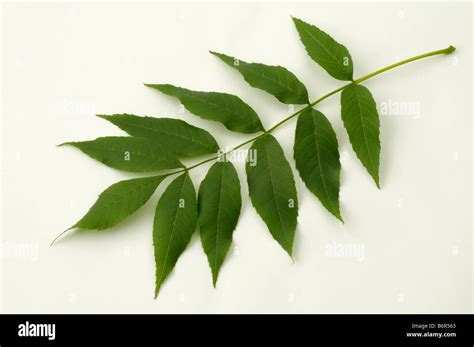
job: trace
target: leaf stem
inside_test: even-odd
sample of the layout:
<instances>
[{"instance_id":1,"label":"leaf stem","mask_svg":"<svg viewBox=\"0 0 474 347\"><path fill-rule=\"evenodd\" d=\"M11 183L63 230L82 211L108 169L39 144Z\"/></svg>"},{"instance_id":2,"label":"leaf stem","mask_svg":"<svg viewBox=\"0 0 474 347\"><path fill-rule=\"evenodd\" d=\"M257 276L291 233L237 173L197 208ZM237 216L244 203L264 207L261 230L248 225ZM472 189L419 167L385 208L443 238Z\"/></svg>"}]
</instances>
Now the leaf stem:
<instances>
[{"instance_id":1,"label":"leaf stem","mask_svg":"<svg viewBox=\"0 0 474 347\"><path fill-rule=\"evenodd\" d=\"M232 152L254 141L268 133L270 133L290 120L296 117L304 111L313 107L328 98L340 92L351 84L358 84L385 72L406 64L432 56L444 54L450 54L455 51L455 47L450 46L444 49L437 50L419 55L400 61L366 75L336 89L328 93L287 117L270 128L263 133L252 138L234 147L227 152L223 153L223 155L227 155ZM216 156L200 162L188 168L174 173L178 173L191 170L192 169L200 166L208 162L218 159L221 156Z\"/></svg>"},{"instance_id":2,"label":"leaf stem","mask_svg":"<svg viewBox=\"0 0 474 347\"><path fill-rule=\"evenodd\" d=\"M450 54L455 51L455 47L449 46L447 48L430 52L409 58L380 69L362 77L357 79L334 90L317 99L276 124L271 128L256 136L234 147L228 151L219 155L214 156L189 167L186 167L180 170L165 174L164 176L169 176L189 171L204 164L218 159L223 156L226 156L236 150L260 138L273 131L290 120L296 117L304 111L311 108L328 98L340 92L351 84L358 84L385 72L414 61L437 55L446 54ZM71 227L63 232L55 238L51 244L51 246L64 234L69 230L73 228Z\"/></svg>"},{"instance_id":3,"label":"leaf stem","mask_svg":"<svg viewBox=\"0 0 474 347\"><path fill-rule=\"evenodd\" d=\"M447 48L430 52L407 59L401 61L388 66L371 73L353 81L334 90L314 101L307 106L294 113L281 121L268 130L267 132L271 132L285 123L291 119L297 116L304 111L313 107L331 96L340 92L347 87L352 84L358 84L367 80L382 73L406 64L414 61L426 58L432 56L443 54L450 54L455 51L455 47L451 46Z\"/></svg>"}]
</instances>

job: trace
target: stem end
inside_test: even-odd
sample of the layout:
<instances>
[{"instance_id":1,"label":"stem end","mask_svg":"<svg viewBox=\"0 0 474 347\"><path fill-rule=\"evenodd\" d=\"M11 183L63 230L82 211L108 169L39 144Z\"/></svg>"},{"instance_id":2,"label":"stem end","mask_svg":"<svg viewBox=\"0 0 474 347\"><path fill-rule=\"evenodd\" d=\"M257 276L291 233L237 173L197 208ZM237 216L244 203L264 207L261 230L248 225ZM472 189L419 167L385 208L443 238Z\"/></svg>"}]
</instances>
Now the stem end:
<instances>
[{"instance_id":1,"label":"stem end","mask_svg":"<svg viewBox=\"0 0 474 347\"><path fill-rule=\"evenodd\" d=\"M445 54L449 54L453 53L456 49L457 48L451 45L445 50Z\"/></svg>"}]
</instances>

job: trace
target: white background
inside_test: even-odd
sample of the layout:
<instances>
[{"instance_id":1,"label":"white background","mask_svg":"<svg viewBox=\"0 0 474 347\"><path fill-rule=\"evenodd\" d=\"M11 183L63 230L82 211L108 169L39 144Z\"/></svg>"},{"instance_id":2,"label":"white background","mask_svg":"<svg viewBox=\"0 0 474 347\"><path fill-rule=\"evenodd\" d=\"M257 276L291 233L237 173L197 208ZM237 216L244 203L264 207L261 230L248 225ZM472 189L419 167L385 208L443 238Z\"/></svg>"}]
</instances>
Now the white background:
<instances>
[{"instance_id":1,"label":"white background","mask_svg":"<svg viewBox=\"0 0 474 347\"><path fill-rule=\"evenodd\" d=\"M472 32L471 4L450 3L390 4L363 3L244 3L226 4L94 3L3 3L2 7L2 312L204 312L311 312L315 313L464 312L472 311L472 146ZM272 238L249 202L242 162L237 164L242 184L243 206L232 249L220 273L217 289L213 289L210 271L198 237L194 238L154 302L154 266L151 229L154 209L164 183L147 206L118 226L108 231L72 233L50 249L49 243L56 235L79 219L107 186L130 175L105 167L74 149L54 146L65 141L90 139L123 133L94 114L129 113L180 118L211 131L222 147L237 144L250 137L231 133L222 126L179 111L178 102L144 87L142 82L169 83L198 90L215 90L238 94L259 113L266 128L288 115L287 107L261 91L249 87L237 73L208 53L209 48L247 60L288 67L307 85L312 100L342 85L308 58L292 24L290 14L315 24L347 46L355 63L355 78L404 58L453 45L459 49L453 56L438 56L393 70L367 82L379 106L389 103L413 103L420 108L416 115L381 115L381 174L382 190L378 191L351 149L340 119L339 95L330 98L318 107L332 122L338 136L343 166L341 196L344 225L324 211L317 199L307 191L295 170L300 207L295 247L295 264ZM293 168L292 150L295 121L275 132ZM207 166L192 173L196 187L206 173ZM329 252L346 246L346 251L337 257ZM347 251L347 247L360 247L358 257Z\"/></svg>"}]
</instances>

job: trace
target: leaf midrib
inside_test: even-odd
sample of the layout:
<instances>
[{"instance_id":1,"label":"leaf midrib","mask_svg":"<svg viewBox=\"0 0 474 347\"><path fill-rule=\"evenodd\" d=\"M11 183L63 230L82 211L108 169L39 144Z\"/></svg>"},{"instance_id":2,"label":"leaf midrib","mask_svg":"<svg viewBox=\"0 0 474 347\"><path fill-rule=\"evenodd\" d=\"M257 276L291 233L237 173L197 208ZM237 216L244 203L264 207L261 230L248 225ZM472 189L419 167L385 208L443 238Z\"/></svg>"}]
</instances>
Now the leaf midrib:
<instances>
[{"instance_id":1,"label":"leaf midrib","mask_svg":"<svg viewBox=\"0 0 474 347\"><path fill-rule=\"evenodd\" d=\"M365 130L364 118L362 115L361 109L361 105L359 101L359 94L357 90L355 90L355 96L358 110L358 114L361 121L361 126L363 134L365 147L366 147L367 153L370 161L370 165L373 173L375 174L377 172L373 169L375 168L372 157L367 140L367 138Z\"/></svg>"},{"instance_id":2,"label":"leaf midrib","mask_svg":"<svg viewBox=\"0 0 474 347\"><path fill-rule=\"evenodd\" d=\"M173 238L175 230L178 212L179 206L177 205L173 219L173 223L170 238L168 244L162 269L160 276L159 284L160 288L163 278L164 273L168 259L170 248L173 241ZM182 195L184 188L185 183L187 179L187 177L185 176L182 184L180 190L178 201L179 203L179 200Z\"/></svg>"},{"instance_id":3,"label":"leaf midrib","mask_svg":"<svg viewBox=\"0 0 474 347\"><path fill-rule=\"evenodd\" d=\"M198 93L207 93L205 92L191 92L191 93L186 90L182 91L178 91L182 96L195 99L205 104L211 105L215 108L223 110L245 121L250 121L241 113L239 113L235 107L229 109L224 101L224 105L220 105L213 102L209 102L209 101L200 97ZM231 98L236 98L241 101L238 97L228 94L221 93L209 92L214 94L214 96L220 97L221 94L223 94ZM226 116L226 122L232 121L232 118ZM234 103L234 99L232 102L233 106L237 106Z\"/></svg>"},{"instance_id":4,"label":"leaf midrib","mask_svg":"<svg viewBox=\"0 0 474 347\"><path fill-rule=\"evenodd\" d=\"M221 204L222 189L225 165L223 163L222 168L220 175L220 178L218 198L218 210L216 218L216 239L215 246L214 251L215 249L214 266L214 271L216 271L216 276L215 280L217 280L217 276L218 274L216 270L217 266L217 259L218 251L220 224Z\"/></svg>"},{"instance_id":5,"label":"leaf midrib","mask_svg":"<svg viewBox=\"0 0 474 347\"><path fill-rule=\"evenodd\" d=\"M279 223L281 227L281 231L287 242L288 240L287 236L284 231L284 227L281 214L280 207L276 198L276 193L273 181L272 172L270 163L268 159L267 138L264 138L263 141L264 142L265 160L266 161L268 170L270 183L272 190L274 200L278 214Z\"/></svg>"},{"instance_id":6,"label":"leaf midrib","mask_svg":"<svg viewBox=\"0 0 474 347\"><path fill-rule=\"evenodd\" d=\"M163 178L160 177L156 177L149 182L141 186L137 186L136 189L132 189L132 190L125 194L121 194L113 193L118 195L119 197L115 200L111 202L108 204L97 207L94 207L98 210L100 210L107 209L116 204L122 203L123 205L123 201L128 197L136 193L137 191L142 190L142 191L149 186L153 184L157 184L161 183L155 181L159 181ZM88 215L86 214L77 224L76 222L76 226L80 224L83 219Z\"/></svg>"},{"instance_id":7,"label":"leaf midrib","mask_svg":"<svg viewBox=\"0 0 474 347\"><path fill-rule=\"evenodd\" d=\"M313 39L335 60L337 65L340 66L342 66L341 65L337 58L333 53L328 50L322 42L312 35L312 34L305 26L310 24L304 23L305 25L302 26L303 30L305 30L308 35ZM339 45L337 42L335 43Z\"/></svg>"},{"instance_id":8,"label":"leaf midrib","mask_svg":"<svg viewBox=\"0 0 474 347\"><path fill-rule=\"evenodd\" d=\"M287 76L286 78L288 84L284 84L278 80L276 80L266 75L260 70L255 72L248 68L242 66L241 68L249 73L256 75L257 77L261 77L267 80L275 83L293 93L296 97L299 97L304 96L298 92L300 91L294 89L290 86L290 82ZM258 64L250 63L246 63L244 64L250 65L254 65L256 69L260 69L261 68ZM268 67L277 69L279 67L275 66L270 66ZM279 74L277 70L275 75L279 76ZM291 72L287 71L285 71L289 73Z\"/></svg>"},{"instance_id":9,"label":"leaf midrib","mask_svg":"<svg viewBox=\"0 0 474 347\"><path fill-rule=\"evenodd\" d=\"M180 139L183 139L202 146L209 149L213 149L206 144L198 141L193 138L189 138L180 134L179 135L173 134L168 133L164 131L160 131L160 130L154 127L148 127L140 125L131 121L126 120L122 120L122 122L136 127L139 128L158 133L159 134L163 134L169 136L174 136Z\"/></svg>"},{"instance_id":10,"label":"leaf midrib","mask_svg":"<svg viewBox=\"0 0 474 347\"><path fill-rule=\"evenodd\" d=\"M160 153L162 157L154 155L159 151L150 150L150 152L148 153L144 153L133 148L132 149L126 148L119 148L109 147L107 148L99 146L89 143L90 144L84 143L82 144L92 149L108 151L117 152L129 152L145 159L150 157L154 159L168 160L171 158L164 154L165 153Z\"/></svg>"},{"instance_id":11,"label":"leaf midrib","mask_svg":"<svg viewBox=\"0 0 474 347\"><path fill-rule=\"evenodd\" d=\"M334 206L328 191L324 176L323 175L320 157L319 145L316 134L316 125L314 117L311 117L311 119L313 127L313 131L311 131L312 134L315 140L318 164L319 171L322 183L323 183L324 190L326 194L329 203L334 214L335 212L336 214L336 210Z\"/></svg>"}]
</instances>

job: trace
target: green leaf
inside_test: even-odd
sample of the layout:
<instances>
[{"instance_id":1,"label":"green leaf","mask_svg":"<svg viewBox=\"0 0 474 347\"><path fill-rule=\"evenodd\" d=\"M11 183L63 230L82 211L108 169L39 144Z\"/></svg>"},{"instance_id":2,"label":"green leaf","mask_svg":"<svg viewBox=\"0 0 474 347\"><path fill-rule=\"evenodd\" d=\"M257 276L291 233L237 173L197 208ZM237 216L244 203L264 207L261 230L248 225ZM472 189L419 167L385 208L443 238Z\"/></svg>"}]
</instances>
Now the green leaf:
<instances>
[{"instance_id":1,"label":"green leaf","mask_svg":"<svg viewBox=\"0 0 474 347\"><path fill-rule=\"evenodd\" d=\"M338 43L330 36L315 26L293 17L293 20L302 42L309 56L329 73L333 77L339 80L353 80L353 64L352 59L346 47Z\"/></svg>"},{"instance_id":2,"label":"green leaf","mask_svg":"<svg viewBox=\"0 0 474 347\"><path fill-rule=\"evenodd\" d=\"M379 178L380 142L380 122L375 102L369 90L365 87L360 85L352 84L343 90L341 96L342 120L349 136L350 141L357 156L374 180L378 188L380 188Z\"/></svg>"},{"instance_id":3,"label":"green leaf","mask_svg":"<svg viewBox=\"0 0 474 347\"><path fill-rule=\"evenodd\" d=\"M155 299L157 296L162 284L174 267L179 257L183 252L187 246L196 227L197 215L197 206L195 190L190 177L187 173L176 178L167 188L160 199L157 205L154 221L153 232L153 240L156 268L156 276Z\"/></svg>"},{"instance_id":4,"label":"green leaf","mask_svg":"<svg viewBox=\"0 0 474 347\"><path fill-rule=\"evenodd\" d=\"M168 150L183 156L195 156L214 153L218 151L219 147L216 141L209 132L200 128L191 125L182 120L167 118L141 117L128 114L116 114L114 115L98 115L98 117L108 120L132 136L147 138L155 141Z\"/></svg>"},{"instance_id":5,"label":"green leaf","mask_svg":"<svg viewBox=\"0 0 474 347\"><path fill-rule=\"evenodd\" d=\"M256 63L248 63L241 60L238 60L233 57L211 51L210 53L218 57L228 65L239 71L247 82L253 87L261 89L276 97L280 101L287 104L308 104L309 102L307 89L298 79L294 74L285 68L280 66L272 66Z\"/></svg>"},{"instance_id":6,"label":"green leaf","mask_svg":"<svg viewBox=\"0 0 474 347\"><path fill-rule=\"evenodd\" d=\"M124 171L133 172L148 172L166 169L171 169L183 167L174 154L165 150L157 143L151 140L145 138L131 137L102 137L91 141L75 142L68 142L61 145L70 145L76 147L89 156L97 160L110 167Z\"/></svg>"},{"instance_id":7,"label":"green leaf","mask_svg":"<svg viewBox=\"0 0 474 347\"><path fill-rule=\"evenodd\" d=\"M97 200L84 217L69 229L76 228L103 230L111 227L119 223L128 216L135 212L147 202L158 186L166 176L156 176L152 177L138 178L121 181L114 184L109 187L100 194Z\"/></svg>"},{"instance_id":8,"label":"green leaf","mask_svg":"<svg viewBox=\"0 0 474 347\"><path fill-rule=\"evenodd\" d=\"M294 178L289 164L284 155L282 148L274 137L268 134L255 141L250 149L249 155L256 155L256 162L248 160L246 166L247 177L250 197L253 204L257 212L266 224L275 240L281 245L290 256L292 255L292 249L297 221L298 207L297 195Z\"/></svg>"},{"instance_id":9,"label":"green leaf","mask_svg":"<svg viewBox=\"0 0 474 347\"><path fill-rule=\"evenodd\" d=\"M198 220L202 244L212 271L213 283L215 287L220 269L232 242L232 235L238 220L241 208L240 182L236 171L232 163L228 162L216 162L210 169L202 183L199 190L198 204L199 214Z\"/></svg>"},{"instance_id":10,"label":"green leaf","mask_svg":"<svg viewBox=\"0 0 474 347\"><path fill-rule=\"evenodd\" d=\"M259 118L255 111L238 97L234 95L224 93L195 91L173 86L168 84L146 84L146 86L156 89L165 94L178 98L185 107L192 113L204 119L216 121L223 123L229 130L242 133L253 133L264 130Z\"/></svg>"},{"instance_id":11,"label":"green leaf","mask_svg":"<svg viewBox=\"0 0 474 347\"><path fill-rule=\"evenodd\" d=\"M295 137L294 154L296 165L302 179L310 191L316 195L326 209L336 217L342 221L340 213L339 202L340 174L341 166L339 160L338 144L336 135L328 119L319 111L312 109L308 109L300 114L297 124Z\"/></svg>"}]
</instances>

